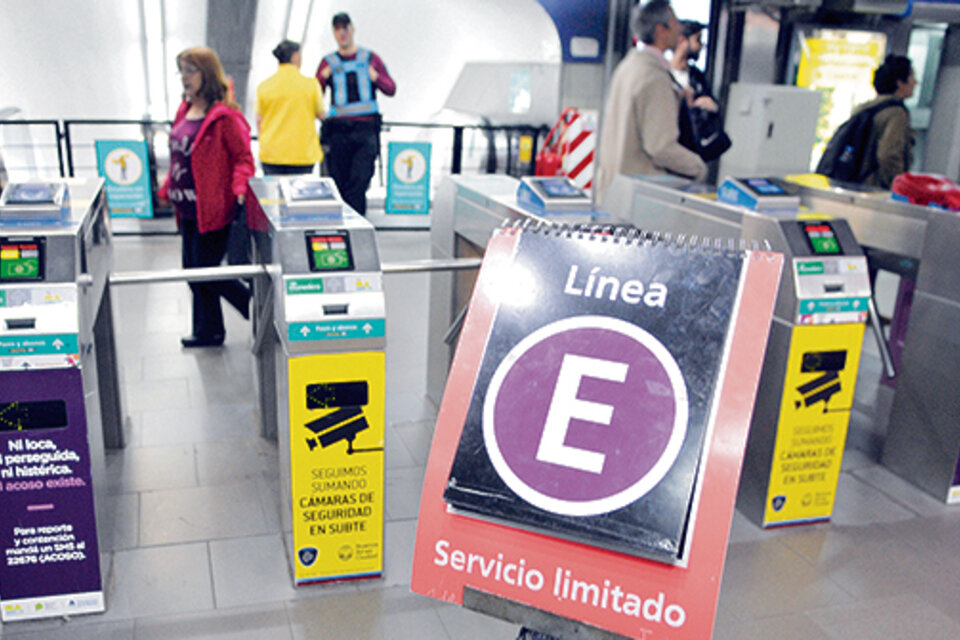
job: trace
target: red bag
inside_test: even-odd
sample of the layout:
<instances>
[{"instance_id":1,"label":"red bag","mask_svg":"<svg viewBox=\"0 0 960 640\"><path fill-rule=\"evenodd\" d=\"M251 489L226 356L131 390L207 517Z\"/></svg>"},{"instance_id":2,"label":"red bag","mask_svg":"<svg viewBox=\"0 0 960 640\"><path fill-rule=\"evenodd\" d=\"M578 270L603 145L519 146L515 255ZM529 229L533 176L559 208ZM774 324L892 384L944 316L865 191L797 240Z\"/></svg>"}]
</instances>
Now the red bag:
<instances>
[{"instance_id":1,"label":"red bag","mask_svg":"<svg viewBox=\"0 0 960 640\"><path fill-rule=\"evenodd\" d=\"M568 106L563 111L555 124L546 137L543 148L537 155L535 165L535 176L557 176L562 175L562 155L558 148L568 124L568 116L576 113L576 109ZM563 125L559 132L556 130Z\"/></svg>"},{"instance_id":2,"label":"red bag","mask_svg":"<svg viewBox=\"0 0 960 640\"><path fill-rule=\"evenodd\" d=\"M892 189L895 199L905 200L911 203L923 206L932 205L955 211L960 211L960 187L945 177L936 175L913 173L908 172L897 176L892 183Z\"/></svg>"}]
</instances>

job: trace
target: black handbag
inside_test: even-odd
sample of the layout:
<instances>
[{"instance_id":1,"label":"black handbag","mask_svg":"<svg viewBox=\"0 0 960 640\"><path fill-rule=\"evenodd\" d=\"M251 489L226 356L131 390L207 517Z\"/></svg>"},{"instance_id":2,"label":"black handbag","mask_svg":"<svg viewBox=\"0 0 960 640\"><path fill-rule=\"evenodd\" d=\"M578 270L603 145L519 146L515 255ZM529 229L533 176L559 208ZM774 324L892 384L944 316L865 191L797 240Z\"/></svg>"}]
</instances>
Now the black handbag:
<instances>
[{"instance_id":1,"label":"black handbag","mask_svg":"<svg viewBox=\"0 0 960 640\"><path fill-rule=\"evenodd\" d=\"M732 141L723 129L723 124L719 112L711 111L697 107L691 107L690 109L695 131L698 148L697 152L706 163L718 158L732 146Z\"/></svg>"},{"instance_id":2,"label":"black handbag","mask_svg":"<svg viewBox=\"0 0 960 640\"><path fill-rule=\"evenodd\" d=\"M723 124L719 113L688 105L685 100L681 99L679 118L680 144L698 154L706 163L718 158L732 146L732 142L723 129Z\"/></svg>"},{"instance_id":3,"label":"black handbag","mask_svg":"<svg viewBox=\"0 0 960 640\"><path fill-rule=\"evenodd\" d=\"M227 265L240 265L251 264L252 258L251 236L246 221L246 210L245 205L238 202L234 209L234 215L230 225L227 244Z\"/></svg>"}]
</instances>

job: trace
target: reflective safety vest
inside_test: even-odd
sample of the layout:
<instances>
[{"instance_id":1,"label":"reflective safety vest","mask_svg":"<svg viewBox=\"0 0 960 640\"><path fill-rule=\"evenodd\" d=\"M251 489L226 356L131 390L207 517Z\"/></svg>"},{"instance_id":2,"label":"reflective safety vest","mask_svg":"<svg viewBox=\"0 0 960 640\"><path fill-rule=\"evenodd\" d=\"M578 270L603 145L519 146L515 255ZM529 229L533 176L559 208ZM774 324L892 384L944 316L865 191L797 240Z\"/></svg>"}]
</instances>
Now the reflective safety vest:
<instances>
[{"instance_id":1,"label":"reflective safety vest","mask_svg":"<svg viewBox=\"0 0 960 640\"><path fill-rule=\"evenodd\" d=\"M331 69L331 76L332 98L328 113L330 117L378 114L378 105L373 94L373 88L369 73L370 51L359 47L355 59L345 61L336 52L324 57Z\"/></svg>"}]
</instances>

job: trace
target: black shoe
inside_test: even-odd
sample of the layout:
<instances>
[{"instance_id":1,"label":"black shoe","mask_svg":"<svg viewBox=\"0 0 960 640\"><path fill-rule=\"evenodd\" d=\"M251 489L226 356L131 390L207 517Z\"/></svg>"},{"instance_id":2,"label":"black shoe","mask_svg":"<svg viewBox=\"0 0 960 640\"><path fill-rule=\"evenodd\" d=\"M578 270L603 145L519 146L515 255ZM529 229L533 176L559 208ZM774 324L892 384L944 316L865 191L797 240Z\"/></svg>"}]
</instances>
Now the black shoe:
<instances>
[{"instance_id":1,"label":"black shoe","mask_svg":"<svg viewBox=\"0 0 960 640\"><path fill-rule=\"evenodd\" d=\"M224 334L214 334L207 336L197 336L193 335L181 338L181 345L186 348L197 347L205 347L222 346L225 337Z\"/></svg>"}]
</instances>

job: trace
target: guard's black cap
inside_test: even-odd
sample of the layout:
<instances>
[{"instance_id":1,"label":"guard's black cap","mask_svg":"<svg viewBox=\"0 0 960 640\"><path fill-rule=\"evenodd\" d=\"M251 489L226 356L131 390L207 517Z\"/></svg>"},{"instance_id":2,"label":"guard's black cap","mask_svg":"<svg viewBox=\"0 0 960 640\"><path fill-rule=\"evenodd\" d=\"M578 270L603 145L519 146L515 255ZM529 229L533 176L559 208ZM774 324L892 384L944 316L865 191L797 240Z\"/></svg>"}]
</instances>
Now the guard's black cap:
<instances>
[{"instance_id":1,"label":"guard's black cap","mask_svg":"<svg viewBox=\"0 0 960 640\"><path fill-rule=\"evenodd\" d=\"M335 28L346 26L351 24L351 20L349 16L346 12L339 12L334 15L332 19L332 26Z\"/></svg>"},{"instance_id":2,"label":"guard's black cap","mask_svg":"<svg viewBox=\"0 0 960 640\"><path fill-rule=\"evenodd\" d=\"M693 20L680 20L684 37L690 37L707 28L706 24Z\"/></svg>"}]
</instances>

